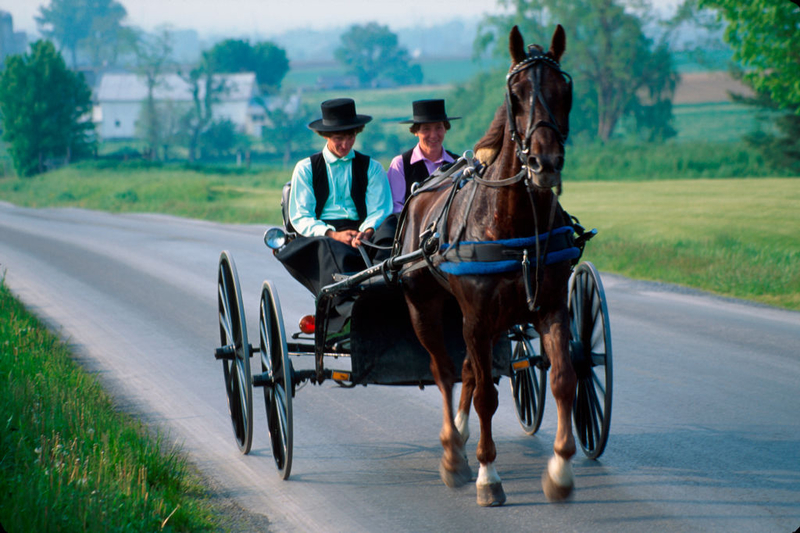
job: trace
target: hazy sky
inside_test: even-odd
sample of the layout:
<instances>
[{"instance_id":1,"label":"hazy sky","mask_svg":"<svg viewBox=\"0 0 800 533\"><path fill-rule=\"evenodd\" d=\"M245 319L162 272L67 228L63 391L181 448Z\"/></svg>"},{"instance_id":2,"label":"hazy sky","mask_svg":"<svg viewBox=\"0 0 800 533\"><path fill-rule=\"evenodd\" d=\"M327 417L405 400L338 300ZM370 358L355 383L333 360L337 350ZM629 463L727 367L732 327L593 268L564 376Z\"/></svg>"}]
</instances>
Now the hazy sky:
<instances>
[{"instance_id":1,"label":"hazy sky","mask_svg":"<svg viewBox=\"0 0 800 533\"><path fill-rule=\"evenodd\" d=\"M126 23L149 30L156 26L167 23L178 29L194 29L201 33L243 33L280 34L283 30L299 27L321 28L373 21L395 28L417 25L428 26L435 20L445 20L460 17L471 17L497 11L495 0L117 0L126 8L128 15ZM35 32L36 26L33 17L38 14L41 5L49 5L49 0L1 0L0 9L10 12L13 16L15 29ZM668 8L675 6L680 0L652 0L653 6Z\"/></svg>"}]
</instances>

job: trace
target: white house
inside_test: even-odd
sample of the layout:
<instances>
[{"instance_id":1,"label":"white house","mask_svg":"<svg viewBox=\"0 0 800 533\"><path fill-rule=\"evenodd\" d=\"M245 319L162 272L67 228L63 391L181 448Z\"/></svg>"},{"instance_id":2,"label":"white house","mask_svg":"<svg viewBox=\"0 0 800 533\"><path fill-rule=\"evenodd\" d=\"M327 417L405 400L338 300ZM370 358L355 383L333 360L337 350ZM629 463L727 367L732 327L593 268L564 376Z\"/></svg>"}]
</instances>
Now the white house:
<instances>
[{"instance_id":1,"label":"white house","mask_svg":"<svg viewBox=\"0 0 800 533\"><path fill-rule=\"evenodd\" d=\"M102 139L128 139L137 137L136 125L140 115L143 103L148 95L146 81L143 76L130 73L107 73L102 76L96 92L93 113L93 120ZM224 83L224 88L211 108L214 120L230 119L242 132L260 137L264 111L257 103L258 87L254 73L214 74L214 86ZM179 112L184 112L193 105L192 88L186 81L176 74L168 74L160 77L159 82L154 89L154 98L158 106L171 106ZM205 85L201 79L199 98L203 98Z\"/></svg>"}]
</instances>

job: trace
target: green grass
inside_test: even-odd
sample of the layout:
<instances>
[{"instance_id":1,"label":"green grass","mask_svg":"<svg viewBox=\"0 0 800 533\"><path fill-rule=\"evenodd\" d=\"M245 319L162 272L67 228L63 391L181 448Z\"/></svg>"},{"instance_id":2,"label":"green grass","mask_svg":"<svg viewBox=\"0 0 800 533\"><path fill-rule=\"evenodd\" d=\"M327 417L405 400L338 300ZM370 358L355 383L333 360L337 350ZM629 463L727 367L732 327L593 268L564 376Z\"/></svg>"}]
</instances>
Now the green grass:
<instances>
[{"instance_id":1,"label":"green grass","mask_svg":"<svg viewBox=\"0 0 800 533\"><path fill-rule=\"evenodd\" d=\"M15 300L0 279L0 410L3 414L0 430L0 521L7 531L83 531L104 532L179 531L215 531L219 528L204 488L180 452L161 435L153 435L139 422L115 409L111 400L95 379L74 363L66 346L51 334Z\"/></svg>"},{"instance_id":2,"label":"green grass","mask_svg":"<svg viewBox=\"0 0 800 533\"><path fill-rule=\"evenodd\" d=\"M599 228L599 235L587 245L585 259L595 262L599 269L635 278L673 283L789 309L800 310L800 209L800 179L764 179L673 180L642 182L567 182L561 204L586 226Z\"/></svg>"},{"instance_id":3,"label":"green grass","mask_svg":"<svg viewBox=\"0 0 800 533\"><path fill-rule=\"evenodd\" d=\"M179 216L223 222L252 223L278 223L280 219L280 187L291 178L291 172L277 169L260 171L221 173L223 169L217 169L217 173L200 170L188 169L182 165L149 165L138 162L107 168L105 161L98 164L88 161L26 179L10 178L0 179L0 199L28 207L68 206L116 212L138 212L167 213Z\"/></svg>"},{"instance_id":4,"label":"green grass","mask_svg":"<svg viewBox=\"0 0 800 533\"><path fill-rule=\"evenodd\" d=\"M695 143L660 146L615 144L596 147L570 147L562 204L588 226L600 229L600 235L587 247L587 256L602 269L637 278L669 282L800 311L800 255L800 179L771 177L764 163L736 144ZM290 176L286 170L216 174L174 166L142 168L134 166L113 170L88 162L29 179L0 178L0 199L27 206L73 206L117 212L156 212L223 222L280 224L280 187ZM762 177L742 179L748 172Z\"/></svg>"}]
</instances>

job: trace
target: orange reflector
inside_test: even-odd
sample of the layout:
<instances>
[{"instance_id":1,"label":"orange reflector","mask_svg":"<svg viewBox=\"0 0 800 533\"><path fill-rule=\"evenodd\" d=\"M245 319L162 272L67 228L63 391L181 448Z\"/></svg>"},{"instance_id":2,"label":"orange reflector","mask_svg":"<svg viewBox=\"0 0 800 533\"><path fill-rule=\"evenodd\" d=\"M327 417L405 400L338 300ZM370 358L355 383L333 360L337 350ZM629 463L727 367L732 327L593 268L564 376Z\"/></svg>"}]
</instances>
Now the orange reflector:
<instances>
[{"instance_id":1,"label":"orange reflector","mask_svg":"<svg viewBox=\"0 0 800 533\"><path fill-rule=\"evenodd\" d=\"M525 359L523 360L517 361L512 363L512 368L517 371L525 369L530 367L530 363L529 360Z\"/></svg>"},{"instance_id":2,"label":"orange reflector","mask_svg":"<svg viewBox=\"0 0 800 533\"><path fill-rule=\"evenodd\" d=\"M315 332L315 319L314 315L305 315L300 319L299 324L300 331L306 334L311 334Z\"/></svg>"},{"instance_id":3,"label":"orange reflector","mask_svg":"<svg viewBox=\"0 0 800 533\"><path fill-rule=\"evenodd\" d=\"M332 379L340 381L349 381L350 377L349 373L336 371L332 371Z\"/></svg>"}]
</instances>

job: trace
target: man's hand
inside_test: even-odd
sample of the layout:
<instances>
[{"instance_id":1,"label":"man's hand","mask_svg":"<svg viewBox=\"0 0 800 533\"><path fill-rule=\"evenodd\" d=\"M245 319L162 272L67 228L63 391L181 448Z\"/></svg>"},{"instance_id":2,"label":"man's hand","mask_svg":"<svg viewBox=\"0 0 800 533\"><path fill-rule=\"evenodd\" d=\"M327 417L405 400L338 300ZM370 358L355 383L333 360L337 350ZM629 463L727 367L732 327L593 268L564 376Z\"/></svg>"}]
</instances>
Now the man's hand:
<instances>
[{"instance_id":1,"label":"man's hand","mask_svg":"<svg viewBox=\"0 0 800 533\"><path fill-rule=\"evenodd\" d=\"M363 241L370 241L374 233L374 228L369 228L364 231L358 233L355 237L352 242L352 246L356 247L361 245Z\"/></svg>"},{"instance_id":2,"label":"man's hand","mask_svg":"<svg viewBox=\"0 0 800 533\"><path fill-rule=\"evenodd\" d=\"M359 234L357 230L348 230L338 231L328 230L325 234L326 236L334 239L335 240L354 247L358 245L353 243Z\"/></svg>"}]
</instances>

